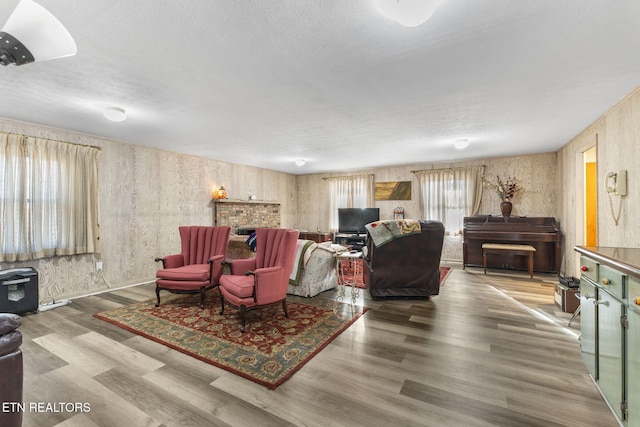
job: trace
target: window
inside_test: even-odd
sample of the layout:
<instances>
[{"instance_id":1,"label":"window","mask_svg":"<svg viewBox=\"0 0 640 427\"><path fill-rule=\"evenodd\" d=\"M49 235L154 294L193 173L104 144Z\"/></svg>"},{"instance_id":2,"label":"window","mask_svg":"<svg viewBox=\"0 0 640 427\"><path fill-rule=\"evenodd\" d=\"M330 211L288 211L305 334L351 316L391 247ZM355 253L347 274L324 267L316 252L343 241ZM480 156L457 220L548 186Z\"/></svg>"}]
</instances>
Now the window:
<instances>
[{"instance_id":1,"label":"window","mask_svg":"<svg viewBox=\"0 0 640 427\"><path fill-rule=\"evenodd\" d=\"M479 209L482 191L482 178L485 166L475 167L429 170L415 172L418 179L424 219L437 220L443 223L447 234L454 235L462 234L464 216L476 215Z\"/></svg>"},{"instance_id":2,"label":"window","mask_svg":"<svg viewBox=\"0 0 640 427\"><path fill-rule=\"evenodd\" d=\"M373 175L360 175L358 176L348 176L327 178L330 184L330 229L335 233L338 229L338 208L362 208L369 207L373 199Z\"/></svg>"},{"instance_id":3,"label":"window","mask_svg":"<svg viewBox=\"0 0 640 427\"><path fill-rule=\"evenodd\" d=\"M8 262L23 261L51 256L70 255L98 252L98 181L97 168L98 148L12 134L0 133L0 219L3 225L0 231L0 261Z\"/></svg>"}]
</instances>

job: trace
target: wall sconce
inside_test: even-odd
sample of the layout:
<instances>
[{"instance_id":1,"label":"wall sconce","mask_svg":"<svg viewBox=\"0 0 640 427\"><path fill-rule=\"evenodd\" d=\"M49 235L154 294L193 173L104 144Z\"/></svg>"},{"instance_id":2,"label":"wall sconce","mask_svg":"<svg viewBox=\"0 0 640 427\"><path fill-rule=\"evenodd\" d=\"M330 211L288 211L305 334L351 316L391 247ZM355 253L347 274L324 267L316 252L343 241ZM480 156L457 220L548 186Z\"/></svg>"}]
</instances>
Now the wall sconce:
<instances>
[{"instance_id":1,"label":"wall sconce","mask_svg":"<svg viewBox=\"0 0 640 427\"><path fill-rule=\"evenodd\" d=\"M225 188L223 187L225 186L220 186L220 188L219 189L214 191L213 194L213 198L217 200L220 199L226 199L227 197L227 193Z\"/></svg>"},{"instance_id":2,"label":"wall sconce","mask_svg":"<svg viewBox=\"0 0 640 427\"><path fill-rule=\"evenodd\" d=\"M43 7L31 0L21 0L0 32L0 64L5 65L13 64L17 66L29 63L55 59L75 55L77 51L76 45L72 37L65 27L49 12Z\"/></svg>"}]
</instances>

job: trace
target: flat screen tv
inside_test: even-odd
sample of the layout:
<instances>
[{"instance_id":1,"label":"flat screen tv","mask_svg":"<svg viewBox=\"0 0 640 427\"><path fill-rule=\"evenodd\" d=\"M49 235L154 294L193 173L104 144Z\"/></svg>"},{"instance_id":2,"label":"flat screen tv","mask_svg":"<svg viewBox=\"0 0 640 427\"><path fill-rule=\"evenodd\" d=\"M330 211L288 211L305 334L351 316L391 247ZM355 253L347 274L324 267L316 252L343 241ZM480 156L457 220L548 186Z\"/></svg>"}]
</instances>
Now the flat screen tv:
<instances>
[{"instance_id":1,"label":"flat screen tv","mask_svg":"<svg viewBox=\"0 0 640 427\"><path fill-rule=\"evenodd\" d=\"M379 220L379 208L338 208L339 225L338 232L345 234L366 234L366 230L365 225L372 222Z\"/></svg>"}]
</instances>

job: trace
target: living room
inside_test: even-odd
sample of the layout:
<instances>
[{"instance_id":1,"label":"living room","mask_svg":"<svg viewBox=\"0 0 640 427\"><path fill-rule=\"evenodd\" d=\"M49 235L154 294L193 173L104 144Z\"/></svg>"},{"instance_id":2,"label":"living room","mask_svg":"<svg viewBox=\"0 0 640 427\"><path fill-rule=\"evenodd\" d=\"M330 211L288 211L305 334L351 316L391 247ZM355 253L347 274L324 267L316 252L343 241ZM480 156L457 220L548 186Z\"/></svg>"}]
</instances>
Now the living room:
<instances>
[{"instance_id":1,"label":"living room","mask_svg":"<svg viewBox=\"0 0 640 427\"><path fill-rule=\"evenodd\" d=\"M327 191L325 177L331 174L292 175L170 152L2 119L0 130L6 132L39 135L66 141L79 141L102 147L100 184L102 253L98 255L59 257L20 263L3 263L2 268L32 266L40 273L40 300L42 304L152 281L157 267L152 258L179 250L177 226L187 224L213 224L211 192L222 184L229 190L228 197L253 194L259 199L278 200L282 207L282 226L313 230L328 228L328 212L320 194ZM597 139L599 165L606 165L599 170L628 168L631 183L634 172L633 162L639 158L632 135L640 136L639 91L634 92L556 153L485 159L476 163L486 165L487 174L514 175L522 179L524 191L514 202L514 215L553 216L559 219L564 237L563 274L578 276L577 258L573 253L573 244L580 244L580 233L576 231L577 217L575 187L581 166L577 156ZM613 223L604 200L599 205L599 240L602 245L638 247L636 234L630 231L637 227L637 201L630 190L617 226ZM443 166L421 163L400 168L396 167L359 171L374 174L377 181L412 180L411 170ZM443 261L449 261L454 269L460 269L461 236L448 236L443 252ZM485 189L480 212L497 215L498 197ZM382 218L390 218L397 201L378 202ZM415 200L402 202L410 216L419 211ZM97 261L103 262L104 270L98 273L94 267ZM468 284L478 286L474 279L462 279ZM43 417L31 414L29 419L35 421Z\"/></svg>"},{"instance_id":2,"label":"living room","mask_svg":"<svg viewBox=\"0 0 640 427\"><path fill-rule=\"evenodd\" d=\"M633 137L639 112L636 107L638 94L636 90L557 152L513 157L502 157L463 162L422 163L341 173L295 175L176 153L3 119L0 123L1 132L47 137L52 139L101 146L100 167L100 227L102 248L100 254L44 259L21 263L3 263L2 267L34 266L41 274L41 299L44 304L52 299L66 298L153 280L156 268L153 258L179 249L176 227L186 224L213 224L212 191L223 184L227 190L227 197L245 200L250 193L260 200L278 201L281 205L281 226L300 229L328 231L330 218L326 177L352 174L373 173L376 181L414 181L412 170L479 164L486 165L486 176L516 176L524 189L514 201L514 215L555 217L559 221L564 238L562 273L568 276L578 276L577 259L571 248L580 242L576 188L582 165L575 157L598 141L598 167L604 183L604 171L625 169L629 171L628 180L633 180L636 151ZM638 246L632 231L637 227L636 204L632 194L626 198L618 226L611 220L606 198L599 199L599 243L604 246ZM382 219L391 219L395 208L402 203L408 218L420 216L420 209L416 190L410 201L378 201ZM455 262L462 261L462 241L460 236L447 236L442 259ZM492 192L484 190L480 214L499 215L499 197ZM99 261L103 263L103 272L97 272L94 264Z\"/></svg>"},{"instance_id":3,"label":"living room","mask_svg":"<svg viewBox=\"0 0 640 427\"><path fill-rule=\"evenodd\" d=\"M429 161L428 155L420 157L409 151L405 163L313 173L290 173L243 164L242 159L250 154L238 152L238 162L188 154L143 145L134 140L95 136L86 132L72 131L45 124L47 120L32 122L21 120L6 112L0 120L0 132L16 134L99 147L100 253L57 257L16 263L2 262L0 268L33 267L40 273L40 304L105 292L134 285L144 285L153 281L158 266L153 259L179 250L178 225L213 225L212 192L221 186L226 187L228 198L243 200L253 197L257 200L277 201L281 207L281 226L298 229L330 231L329 191L326 178L349 175L373 174L375 182L408 181L412 182L412 198L404 201L375 201L373 207L380 207L381 219L391 219L396 207L403 206L407 218L422 218L418 184L412 171L484 164L486 178L516 176L523 189L514 200L513 215L554 217L558 220L563 236L562 275L580 276L578 257L573 248L584 243L582 210L584 185L582 153L593 147L597 147L598 189L597 224L599 246L640 248L640 202L633 187L640 159L637 141L640 137L640 88L635 88L617 99L615 104L601 105L601 112L556 150L538 153L533 145L525 154L457 159L454 154L447 161ZM620 208L619 221L614 221L604 187L606 172L628 170L629 191ZM442 258L460 274L453 279L462 281L462 239L460 235L446 236ZM493 191L485 190L482 196L479 214L499 215L499 198ZM270 405L286 405L287 398L298 393L298 389L269 395ZM355 344L344 344L335 353L349 359L351 352L364 351ZM366 324L358 324L357 331L362 335L367 327L380 328L380 318L372 317ZM229 144L223 136L210 135L211 146ZM404 309L403 303L393 303L385 316ZM246 385L246 394L257 393L257 402L265 396ZM189 137L175 136L175 145L180 146ZM338 402L332 402L330 407L349 412ZM360 338L355 333L348 336L357 343ZM332 355L326 362L339 365ZM468 280L475 285L477 278L471 274ZM388 329L384 336L394 340ZM37 347L30 343L27 351ZM230 381L228 388L238 386ZM101 270L95 268L99 261Z\"/></svg>"}]
</instances>

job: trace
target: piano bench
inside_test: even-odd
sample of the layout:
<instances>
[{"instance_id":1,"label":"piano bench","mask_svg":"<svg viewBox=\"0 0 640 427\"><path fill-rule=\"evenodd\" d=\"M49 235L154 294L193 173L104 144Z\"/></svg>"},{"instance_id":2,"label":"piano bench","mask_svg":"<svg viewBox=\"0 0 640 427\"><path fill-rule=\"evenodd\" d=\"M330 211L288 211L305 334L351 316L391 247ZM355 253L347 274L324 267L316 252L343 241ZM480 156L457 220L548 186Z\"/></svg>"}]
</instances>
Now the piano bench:
<instances>
[{"instance_id":1,"label":"piano bench","mask_svg":"<svg viewBox=\"0 0 640 427\"><path fill-rule=\"evenodd\" d=\"M510 244L505 244L483 243L482 248L484 273L486 276L487 254L506 254L520 256L528 256L528 272L531 278L533 278L534 262L534 255L536 248L530 245Z\"/></svg>"}]
</instances>

